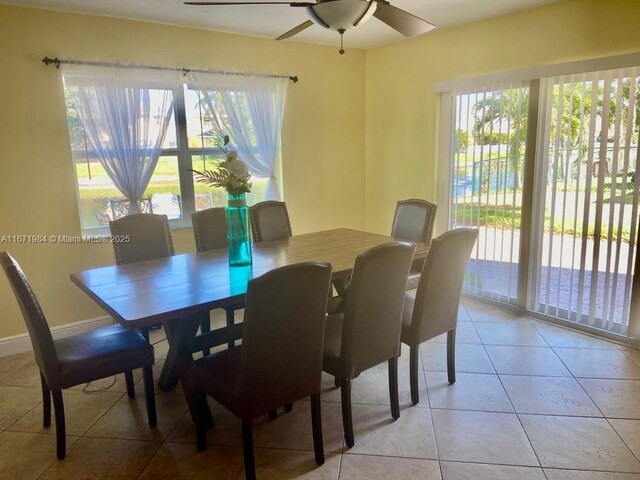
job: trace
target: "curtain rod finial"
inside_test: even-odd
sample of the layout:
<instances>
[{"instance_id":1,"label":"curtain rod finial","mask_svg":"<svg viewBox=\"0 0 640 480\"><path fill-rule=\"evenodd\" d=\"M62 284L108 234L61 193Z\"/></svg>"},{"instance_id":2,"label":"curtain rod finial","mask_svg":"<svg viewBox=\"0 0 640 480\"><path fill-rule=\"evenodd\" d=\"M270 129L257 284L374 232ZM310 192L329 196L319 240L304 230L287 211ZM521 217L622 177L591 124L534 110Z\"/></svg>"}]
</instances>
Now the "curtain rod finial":
<instances>
[{"instance_id":1,"label":"curtain rod finial","mask_svg":"<svg viewBox=\"0 0 640 480\"><path fill-rule=\"evenodd\" d=\"M61 62L58 57L52 58L45 56L42 61L45 65L55 64L57 69L61 68L60 67Z\"/></svg>"},{"instance_id":2,"label":"curtain rod finial","mask_svg":"<svg viewBox=\"0 0 640 480\"><path fill-rule=\"evenodd\" d=\"M300 79L296 76L292 76L291 78L290 76L290 79L293 83L297 83L299 80Z\"/></svg>"}]
</instances>

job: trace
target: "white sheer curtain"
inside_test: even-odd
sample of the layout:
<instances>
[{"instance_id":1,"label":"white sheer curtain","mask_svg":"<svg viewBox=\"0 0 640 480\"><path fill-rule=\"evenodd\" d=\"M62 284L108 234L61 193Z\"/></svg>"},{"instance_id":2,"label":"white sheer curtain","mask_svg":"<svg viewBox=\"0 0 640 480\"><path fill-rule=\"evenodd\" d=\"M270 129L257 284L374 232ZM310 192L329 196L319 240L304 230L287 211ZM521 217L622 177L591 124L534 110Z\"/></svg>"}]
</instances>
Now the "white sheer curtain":
<instances>
[{"instance_id":1,"label":"white sheer curtain","mask_svg":"<svg viewBox=\"0 0 640 480\"><path fill-rule=\"evenodd\" d=\"M62 66L65 86L77 112L88 139L106 172L116 187L129 201L128 213L140 213L139 202L142 198L157 164L161 148L173 111L174 100L173 91L181 82L180 73L176 72L138 68L129 68L76 64L66 64Z\"/></svg>"},{"instance_id":2,"label":"white sheer curtain","mask_svg":"<svg viewBox=\"0 0 640 480\"><path fill-rule=\"evenodd\" d=\"M289 79L284 78L206 73L192 73L192 86L198 90L203 104L219 136L229 135L232 144L237 150L239 156L247 165L249 172L255 177L269 179L265 194L266 200L279 200L280 196L275 173L276 162L280 154L280 140Z\"/></svg>"}]
</instances>

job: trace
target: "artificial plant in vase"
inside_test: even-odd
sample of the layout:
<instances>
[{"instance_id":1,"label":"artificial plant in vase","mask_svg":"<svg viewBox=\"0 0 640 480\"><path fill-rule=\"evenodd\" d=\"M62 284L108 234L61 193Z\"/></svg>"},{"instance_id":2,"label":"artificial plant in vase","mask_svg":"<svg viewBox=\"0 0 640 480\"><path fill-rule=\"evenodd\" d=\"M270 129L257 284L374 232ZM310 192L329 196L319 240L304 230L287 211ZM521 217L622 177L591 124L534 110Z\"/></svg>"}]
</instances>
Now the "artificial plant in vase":
<instances>
[{"instance_id":1,"label":"artificial plant in vase","mask_svg":"<svg viewBox=\"0 0 640 480\"><path fill-rule=\"evenodd\" d=\"M217 145L225 154L226 158L215 170L193 171L197 182L209 185L215 188L222 188L228 192L228 205L225 210L226 216L229 263L232 266L244 266L252 264L252 254L249 230L248 208L246 204L245 194L250 192L252 185L250 181L251 176L244 162L238 158L237 153L229 148L229 136L225 135L222 143Z\"/></svg>"}]
</instances>

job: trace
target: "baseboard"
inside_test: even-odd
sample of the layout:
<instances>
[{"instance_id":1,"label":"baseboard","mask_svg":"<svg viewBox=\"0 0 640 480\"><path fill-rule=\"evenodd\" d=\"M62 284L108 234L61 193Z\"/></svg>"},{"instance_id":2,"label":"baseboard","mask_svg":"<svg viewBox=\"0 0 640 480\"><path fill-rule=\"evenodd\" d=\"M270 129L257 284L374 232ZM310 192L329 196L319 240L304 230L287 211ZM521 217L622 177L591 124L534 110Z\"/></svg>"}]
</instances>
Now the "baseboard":
<instances>
[{"instance_id":1,"label":"baseboard","mask_svg":"<svg viewBox=\"0 0 640 480\"><path fill-rule=\"evenodd\" d=\"M75 322L50 328L53 338L61 338L87 332L96 328L107 326L112 324L112 318L109 316L104 316L91 319ZM32 347L29 335L26 333L8 337L0 338L0 357L31 351Z\"/></svg>"}]
</instances>

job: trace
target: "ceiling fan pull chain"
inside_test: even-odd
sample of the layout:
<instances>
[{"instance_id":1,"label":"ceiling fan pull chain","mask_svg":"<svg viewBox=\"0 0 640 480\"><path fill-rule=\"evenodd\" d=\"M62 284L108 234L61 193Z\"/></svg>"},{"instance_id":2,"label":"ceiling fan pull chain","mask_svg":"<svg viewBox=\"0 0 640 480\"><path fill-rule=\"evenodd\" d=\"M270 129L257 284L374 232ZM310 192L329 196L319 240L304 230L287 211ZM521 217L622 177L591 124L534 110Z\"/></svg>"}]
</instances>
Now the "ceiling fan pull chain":
<instances>
[{"instance_id":1,"label":"ceiling fan pull chain","mask_svg":"<svg viewBox=\"0 0 640 480\"><path fill-rule=\"evenodd\" d=\"M344 45L344 41L343 43L344 37L345 29L339 29L338 32L340 35L340 47L341 47L339 51L340 55L344 55L345 54Z\"/></svg>"}]
</instances>

